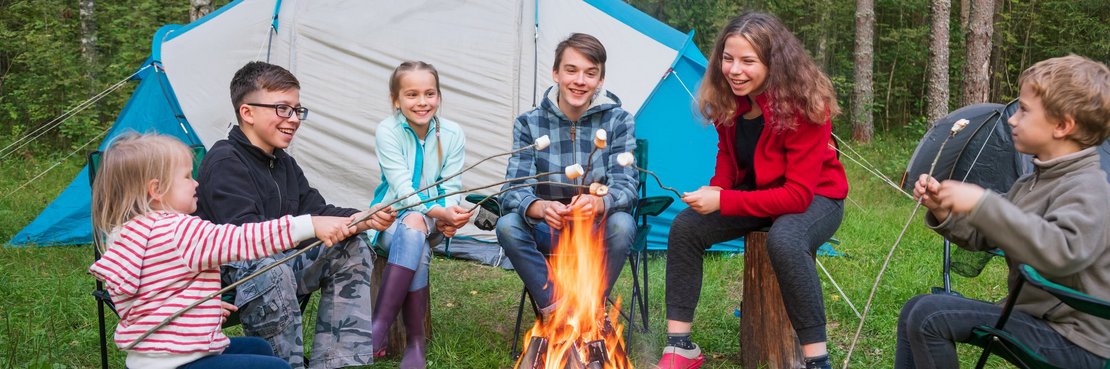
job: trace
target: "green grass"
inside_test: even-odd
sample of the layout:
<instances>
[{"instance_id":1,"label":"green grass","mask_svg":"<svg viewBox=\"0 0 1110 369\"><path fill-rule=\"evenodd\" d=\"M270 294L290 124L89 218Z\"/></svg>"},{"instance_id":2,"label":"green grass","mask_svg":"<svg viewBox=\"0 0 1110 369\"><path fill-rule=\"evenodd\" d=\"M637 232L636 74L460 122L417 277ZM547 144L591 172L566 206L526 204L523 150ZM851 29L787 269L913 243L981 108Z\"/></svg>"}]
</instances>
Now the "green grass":
<instances>
[{"instance_id":1,"label":"green grass","mask_svg":"<svg viewBox=\"0 0 1110 369\"><path fill-rule=\"evenodd\" d=\"M0 295L7 299L0 307L0 368L90 368L99 366L95 301L89 295L94 283L85 270L92 260L90 246L37 248L0 248ZM508 368L513 364L508 355L521 283L514 273L469 262L436 258L431 269L433 328L428 357L432 368ZM852 190L842 225L836 236L846 257L821 257L823 263L861 312L879 268L912 209L912 202L845 158ZM919 212L898 248L877 293L861 339L850 361L853 368L892 367L896 320L903 302L940 284L941 238L922 226ZM740 305L743 259L738 255L714 254L706 259L705 285L695 320L693 339L707 352L707 368L739 368L738 319L732 314ZM23 190L13 190L57 161L60 156L43 159L28 157L0 162L0 210L0 241L5 241L30 221L67 184L83 163L80 158L71 159ZM658 358L664 338L664 313L665 254L649 259L651 333L634 335L629 351L637 367L650 368ZM836 362L844 359L859 320L822 273L832 356ZM854 147L886 175L897 180L917 140L900 139L896 134L879 137L870 145ZM1005 266L997 259L976 279L953 278L954 288L972 298L995 300L1005 295ZM615 291L626 298L630 290L630 274L626 268ZM965 367L973 363L978 350L960 345ZM114 367L122 367L123 355L113 348L109 352ZM397 368L396 358L377 363L371 368ZM1004 363L994 358L990 367L1006 367ZM532 314L526 309L525 324L531 324ZM108 325L113 328L117 319L110 315ZM233 327L228 334L241 334L241 330Z\"/></svg>"}]
</instances>

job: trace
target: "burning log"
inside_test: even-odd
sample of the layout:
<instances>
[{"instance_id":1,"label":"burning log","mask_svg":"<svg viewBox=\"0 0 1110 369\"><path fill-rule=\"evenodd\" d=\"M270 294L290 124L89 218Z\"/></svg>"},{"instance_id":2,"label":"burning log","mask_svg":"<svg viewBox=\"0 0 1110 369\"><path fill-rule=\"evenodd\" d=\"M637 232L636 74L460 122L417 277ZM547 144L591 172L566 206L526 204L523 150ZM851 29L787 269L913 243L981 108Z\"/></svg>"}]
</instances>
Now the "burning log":
<instances>
[{"instance_id":1,"label":"burning log","mask_svg":"<svg viewBox=\"0 0 1110 369\"><path fill-rule=\"evenodd\" d=\"M609 360L604 340L595 340L586 344L588 356L586 367L588 369L602 369Z\"/></svg>"},{"instance_id":2,"label":"burning log","mask_svg":"<svg viewBox=\"0 0 1110 369\"><path fill-rule=\"evenodd\" d=\"M516 367L522 369L631 369L622 337L623 327L618 321L610 321L609 316L616 317L620 314L620 298L606 311L604 292L606 288L604 234L594 227L593 213L580 213L576 209L570 225L564 228L558 242L549 260L550 270L549 280L553 287L554 309L550 314L537 321L527 336L525 351ZM604 192L599 183L592 192Z\"/></svg>"},{"instance_id":3,"label":"burning log","mask_svg":"<svg viewBox=\"0 0 1110 369\"><path fill-rule=\"evenodd\" d=\"M516 368L523 369L543 369L546 367L545 362L547 351L548 342L546 338L533 336L530 340L526 350L517 364Z\"/></svg>"},{"instance_id":4,"label":"burning log","mask_svg":"<svg viewBox=\"0 0 1110 369\"><path fill-rule=\"evenodd\" d=\"M579 352L577 343L573 343L566 351L564 355L564 359L565 363L563 369L585 369L585 365L583 363Z\"/></svg>"}]
</instances>

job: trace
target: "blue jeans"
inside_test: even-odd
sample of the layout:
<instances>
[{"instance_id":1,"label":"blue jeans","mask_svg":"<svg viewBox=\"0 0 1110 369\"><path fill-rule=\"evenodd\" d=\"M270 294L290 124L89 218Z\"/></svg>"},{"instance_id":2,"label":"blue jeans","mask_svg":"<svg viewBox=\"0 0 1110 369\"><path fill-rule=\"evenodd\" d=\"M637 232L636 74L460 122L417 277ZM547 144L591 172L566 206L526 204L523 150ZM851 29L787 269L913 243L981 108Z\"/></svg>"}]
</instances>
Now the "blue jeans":
<instances>
[{"instance_id":1,"label":"blue jeans","mask_svg":"<svg viewBox=\"0 0 1110 369\"><path fill-rule=\"evenodd\" d=\"M267 341L261 338L249 337L231 337L229 346L220 354L208 356L178 367L180 369L285 369L291 368L290 364L284 360L275 356L271 347Z\"/></svg>"},{"instance_id":2,"label":"blue jeans","mask_svg":"<svg viewBox=\"0 0 1110 369\"><path fill-rule=\"evenodd\" d=\"M551 253L553 245L557 244L558 237L545 222L541 221L533 227L520 214L510 213L500 217L497 223L496 230L498 240L532 298L541 309L552 304L552 291L548 282L548 271L545 256ZM605 292L606 297L619 276L630 248L635 236L636 228L635 220L630 214L623 212L615 212L605 217L605 246L607 257L607 284Z\"/></svg>"},{"instance_id":3,"label":"blue jeans","mask_svg":"<svg viewBox=\"0 0 1110 369\"><path fill-rule=\"evenodd\" d=\"M959 368L955 342L970 342L972 328L981 325L993 326L1001 314L1002 306L962 297L938 294L917 296L908 301L901 311L897 329L897 343L895 355L895 368ZM1036 351L1056 366L1071 368L1101 368L1103 359L1074 344L1051 328L1047 322L1015 309L1005 325L1005 330Z\"/></svg>"},{"instance_id":4,"label":"blue jeans","mask_svg":"<svg viewBox=\"0 0 1110 369\"><path fill-rule=\"evenodd\" d=\"M411 211L402 211L395 222L377 237L377 246L388 253L388 263L404 267L416 272L409 287L409 291L415 291L427 286L429 279L429 267L431 256L431 247L437 245L444 239L443 234L436 230L436 220L424 214ZM402 222L408 216L423 217L428 231L423 232L410 228Z\"/></svg>"}]
</instances>

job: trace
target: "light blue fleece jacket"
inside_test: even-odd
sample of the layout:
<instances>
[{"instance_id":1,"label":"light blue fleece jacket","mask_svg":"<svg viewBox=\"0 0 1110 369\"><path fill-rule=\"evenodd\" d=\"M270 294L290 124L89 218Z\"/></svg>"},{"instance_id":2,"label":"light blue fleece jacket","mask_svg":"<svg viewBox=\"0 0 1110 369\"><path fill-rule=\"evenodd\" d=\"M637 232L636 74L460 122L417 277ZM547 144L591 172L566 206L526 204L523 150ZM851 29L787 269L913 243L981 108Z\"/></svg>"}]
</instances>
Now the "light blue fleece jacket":
<instances>
[{"instance_id":1,"label":"light blue fleece jacket","mask_svg":"<svg viewBox=\"0 0 1110 369\"><path fill-rule=\"evenodd\" d=\"M382 182L375 190L371 205L391 202L403 195L413 193L417 189L435 182L443 177L461 171L465 161L465 136L461 128L457 123L437 117L432 121L426 137L419 139L402 114L397 113L379 122L376 134L376 152L382 175ZM407 198L394 205L394 209L419 203L425 200L462 189L461 176L450 179L442 184ZM461 195L454 195L434 202L415 206L410 210L425 213L437 206L449 207L460 204ZM423 167L417 181L414 181L414 171L419 166ZM442 162L436 146L442 143Z\"/></svg>"}]
</instances>

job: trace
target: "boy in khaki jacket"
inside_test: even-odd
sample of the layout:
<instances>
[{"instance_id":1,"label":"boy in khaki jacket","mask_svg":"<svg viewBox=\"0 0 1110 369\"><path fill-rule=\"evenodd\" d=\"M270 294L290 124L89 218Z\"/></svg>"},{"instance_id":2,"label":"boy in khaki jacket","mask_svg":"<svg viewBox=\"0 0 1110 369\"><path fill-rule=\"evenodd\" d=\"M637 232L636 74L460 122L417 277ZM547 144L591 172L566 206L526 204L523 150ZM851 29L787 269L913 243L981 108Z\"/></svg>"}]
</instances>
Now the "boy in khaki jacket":
<instances>
[{"instance_id":1,"label":"boy in khaki jacket","mask_svg":"<svg viewBox=\"0 0 1110 369\"><path fill-rule=\"evenodd\" d=\"M1018 112L1007 121L1013 128L1013 140L1017 150L1034 156L1035 172L1018 179L1006 195L995 194L976 185L950 180L942 182L923 174L914 188L914 195L930 210L925 219L928 226L965 249L981 251L997 248L1003 250L1010 269L1008 280L1011 289L1019 275L1017 264L1029 264L1053 282L1105 299L1110 299L1110 186L1101 168L1096 147L1110 136L1110 68L1081 56L1071 55L1039 62L1022 73ZM1096 368L1110 356L1110 321L1076 311L1040 289L1022 289L1006 329L1057 366L1072 368ZM905 304L899 317L895 368L958 368L955 342L969 342L973 326L994 324L1001 313L1001 305L946 295L919 295Z\"/></svg>"}]
</instances>

